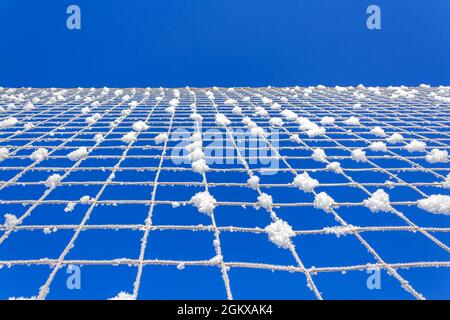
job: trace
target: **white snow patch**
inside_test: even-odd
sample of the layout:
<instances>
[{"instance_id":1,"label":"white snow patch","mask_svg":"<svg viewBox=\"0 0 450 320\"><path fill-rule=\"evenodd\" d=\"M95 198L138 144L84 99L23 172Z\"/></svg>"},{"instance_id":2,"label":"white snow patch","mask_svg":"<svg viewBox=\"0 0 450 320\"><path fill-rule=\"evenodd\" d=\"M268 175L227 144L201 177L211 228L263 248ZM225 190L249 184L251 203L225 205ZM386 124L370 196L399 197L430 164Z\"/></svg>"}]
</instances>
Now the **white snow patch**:
<instances>
[{"instance_id":1,"label":"white snow patch","mask_svg":"<svg viewBox=\"0 0 450 320\"><path fill-rule=\"evenodd\" d=\"M251 188L256 190L260 182L260 178L258 176L254 175L250 177L247 181L247 183Z\"/></svg>"},{"instance_id":2,"label":"white snow patch","mask_svg":"<svg viewBox=\"0 0 450 320\"><path fill-rule=\"evenodd\" d=\"M342 170L341 166L339 162L332 162L330 163L326 166L326 168L327 170L332 171L336 173L338 173L342 172Z\"/></svg>"},{"instance_id":3,"label":"white snow patch","mask_svg":"<svg viewBox=\"0 0 450 320\"><path fill-rule=\"evenodd\" d=\"M289 139L290 139L291 142L300 143L301 143L301 140L298 134L292 134Z\"/></svg>"},{"instance_id":4,"label":"white snow patch","mask_svg":"<svg viewBox=\"0 0 450 320\"><path fill-rule=\"evenodd\" d=\"M281 248L288 249L291 244L291 237L296 236L290 225L286 222L280 219L265 227L265 230L268 234L269 240Z\"/></svg>"},{"instance_id":5,"label":"white snow patch","mask_svg":"<svg viewBox=\"0 0 450 320\"><path fill-rule=\"evenodd\" d=\"M33 103L29 102L27 102L24 106L23 110L24 109L26 111L30 111L34 109L35 108Z\"/></svg>"},{"instance_id":6,"label":"white snow patch","mask_svg":"<svg viewBox=\"0 0 450 320\"><path fill-rule=\"evenodd\" d=\"M256 126L256 127L251 128L250 133L252 134L250 135L261 137L265 137L267 134L263 128L261 127Z\"/></svg>"},{"instance_id":7,"label":"white snow patch","mask_svg":"<svg viewBox=\"0 0 450 320\"><path fill-rule=\"evenodd\" d=\"M279 127L279 126L283 126L283 124L284 124L282 119L277 117L274 117L269 120L269 124L272 126Z\"/></svg>"},{"instance_id":8,"label":"white snow patch","mask_svg":"<svg viewBox=\"0 0 450 320\"><path fill-rule=\"evenodd\" d=\"M272 99L271 99L267 97L263 97L262 99L262 103L265 104L269 105L272 104Z\"/></svg>"},{"instance_id":9,"label":"white snow patch","mask_svg":"<svg viewBox=\"0 0 450 320\"><path fill-rule=\"evenodd\" d=\"M9 149L4 147L3 147L1 148L0 149L0 161L1 161L9 157Z\"/></svg>"},{"instance_id":10,"label":"white snow patch","mask_svg":"<svg viewBox=\"0 0 450 320\"><path fill-rule=\"evenodd\" d=\"M128 103L128 106L134 109L135 108L138 106L138 102L136 101L130 101L132 102Z\"/></svg>"},{"instance_id":11,"label":"white snow patch","mask_svg":"<svg viewBox=\"0 0 450 320\"><path fill-rule=\"evenodd\" d=\"M232 98L225 100L224 103L226 106L235 106L239 103L234 99L230 99Z\"/></svg>"},{"instance_id":12,"label":"white snow patch","mask_svg":"<svg viewBox=\"0 0 450 320\"><path fill-rule=\"evenodd\" d=\"M381 137L385 137L386 135L386 134L382 128L378 126L375 127L369 132L375 135L376 136Z\"/></svg>"},{"instance_id":13,"label":"white snow patch","mask_svg":"<svg viewBox=\"0 0 450 320\"><path fill-rule=\"evenodd\" d=\"M101 115L99 113L95 113L95 114L91 116L86 118L86 123L91 124L93 124L98 121L101 117Z\"/></svg>"},{"instance_id":14,"label":"white snow patch","mask_svg":"<svg viewBox=\"0 0 450 320\"><path fill-rule=\"evenodd\" d=\"M273 103L270 107L270 109L275 110L279 110L281 109L281 105L280 104L275 102L276 103Z\"/></svg>"},{"instance_id":15,"label":"white snow patch","mask_svg":"<svg viewBox=\"0 0 450 320\"><path fill-rule=\"evenodd\" d=\"M391 211L392 208L389 201L389 196L384 190L380 189L377 190L377 191L372 194L372 196L367 199L363 201L364 206L365 206L375 213L378 212L387 212Z\"/></svg>"},{"instance_id":16,"label":"white snow patch","mask_svg":"<svg viewBox=\"0 0 450 320\"><path fill-rule=\"evenodd\" d=\"M29 130L33 129L35 125L34 124L33 122L28 122L24 124L24 130Z\"/></svg>"},{"instance_id":17,"label":"white snow patch","mask_svg":"<svg viewBox=\"0 0 450 320\"><path fill-rule=\"evenodd\" d=\"M216 202L215 198L210 194L206 191L202 192L199 192L194 195L190 200L193 205L197 208L199 212L209 215L212 215Z\"/></svg>"},{"instance_id":18,"label":"white snow patch","mask_svg":"<svg viewBox=\"0 0 450 320\"><path fill-rule=\"evenodd\" d=\"M99 133L100 134L96 134L94 137L94 141L97 143L100 143L104 141L104 137L103 135Z\"/></svg>"},{"instance_id":19,"label":"white snow patch","mask_svg":"<svg viewBox=\"0 0 450 320\"><path fill-rule=\"evenodd\" d=\"M380 141L378 141L370 144L369 149L375 152L386 152L388 151L385 143Z\"/></svg>"},{"instance_id":20,"label":"white snow patch","mask_svg":"<svg viewBox=\"0 0 450 320\"><path fill-rule=\"evenodd\" d=\"M137 132L146 130L150 127L143 121L141 120L136 122L132 125L132 129Z\"/></svg>"},{"instance_id":21,"label":"white snow patch","mask_svg":"<svg viewBox=\"0 0 450 320\"><path fill-rule=\"evenodd\" d=\"M82 196L80 199L80 203L83 204L88 204L94 200L88 195L84 195L86 196Z\"/></svg>"},{"instance_id":22,"label":"white snow patch","mask_svg":"<svg viewBox=\"0 0 450 320\"><path fill-rule=\"evenodd\" d=\"M174 98L175 99L171 99L169 102L169 106L172 107L173 107L173 109L179 105L180 101L178 99ZM167 112L167 109L166 110Z\"/></svg>"},{"instance_id":23,"label":"white snow patch","mask_svg":"<svg viewBox=\"0 0 450 320\"><path fill-rule=\"evenodd\" d=\"M319 187L319 181L315 179L311 178L307 172L303 172L305 173L296 176L293 181L293 185L297 187L305 192L312 192L318 185Z\"/></svg>"},{"instance_id":24,"label":"white snow patch","mask_svg":"<svg viewBox=\"0 0 450 320\"><path fill-rule=\"evenodd\" d=\"M165 111L166 112L172 115L175 113L175 106L170 106L166 108Z\"/></svg>"},{"instance_id":25,"label":"white snow patch","mask_svg":"<svg viewBox=\"0 0 450 320\"><path fill-rule=\"evenodd\" d=\"M167 133L161 133L159 134L154 138L155 144L160 144L166 142L168 140L168 136Z\"/></svg>"},{"instance_id":26,"label":"white snow patch","mask_svg":"<svg viewBox=\"0 0 450 320\"><path fill-rule=\"evenodd\" d=\"M408 152L412 153L413 152L424 152L426 147L426 143L422 141L414 140L413 139L410 143L405 146L405 148Z\"/></svg>"},{"instance_id":27,"label":"white snow patch","mask_svg":"<svg viewBox=\"0 0 450 320\"><path fill-rule=\"evenodd\" d=\"M273 203L273 200L271 196L265 193L263 193L259 196L257 197L258 201L257 205L261 207L266 209L270 209Z\"/></svg>"},{"instance_id":28,"label":"white snow patch","mask_svg":"<svg viewBox=\"0 0 450 320\"><path fill-rule=\"evenodd\" d=\"M48 188L53 188L60 184L61 178L62 178L61 175L57 174L51 174L47 179L45 183L45 186Z\"/></svg>"},{"instance_id":29,"label":"white snow patch","mask_svg":"<svg viewBox=\"0 0 450 320\"><path fill-rule=\"evenodd\" d=\"M292 110L286 109L281 112L281 115L286 118L286 120L290 121L294 121L297 120L298 116L298 115L291 111Z\"/></svg>"},{"instance_id":30,"label":"white snow patch","mask_svg":"<svg viewBox=\"0 0 450 320\"><path fill-rule=\"evenodd\" d=\"M5 228L11 228L15 226L19 223L18 218L14 215L9 213L4 215L5 220L3 225L4 225Z\"/></svg>"},{"instance_id":31,"label":"white snow patch","mask_svg":"<svg viewBox=\"0 0 450 320\"><path fill-rule=\"evenodd\" d=\"M446 150L432 149L430 153L426 155L426 161L430 163L447 163L448 161L448 151Z\"/></svg>"},{"instance_id":32,"label":"white snow patch","mask_svg":"<svg viewBox=\"0 0 450 320\"><path fill-rule=\"evenodd\" d=\"M315 208L320 209L321 209L327 212L331 212L332 207L336 204L333 198L331 198L328 194L324 192L321 192L315 196L315 199L313 203Z\"/></svg>"},{"instance_id":33,"label":"white snow patch","mask_svg":"<svg viewBox=\"0 0 450 320\"><path fill-rule=\"evenodd\" d=\"M325 128L318 126L315 124L313 124L313 125L310 129L306 131L306 134L311 138L319 136L323 136L325 134L326 130Z\"/></svg>"},{"instance_id":34,"label":"white snow patch","mask_svg":"<svg viewBox=\"0 0 450 320\"><path fill-rule=\"evenodd\" d=\"M203 120L203 118L200 114L196 113L194 113L190 115L190 119L192 119L198 122Z\"/></svg>"},{"instance_id":35,"label":"white snow patch","mask_svg":"<svg viewBox=\"0 0 450 320\"><path fill-rule=\"evenodd\" d=\"M233 114L237 114L238 115L242 114L242 108L238 107L240 106L235 106L234 108L233 106L232 112Z\"/></svg>"},{"instance_id":36,"label":"white snow patch","mask_svg":"<svg viewBox=\"0 0 450 320\"><path fill-rule=\"evenodd\" d=\"M431 213L437 214L441 214L450 215L450 196L446 195L436 194L437 195L432 195L427 198L419 200L418 203L418 207L422 209Z\"/></svg>"},{"instance_id":37,"label":"white snow patch","mask_svg":"<svg viewBox=\"0 0 450 320\"><path fill-rule=\"evenodd\" d=\"M72 212L74 209L76 205L76 202L71 202L67 203L67 204L64 210L66 212Z\"/></svg>"},{"instance_id":38,"label":"white snow patch","mask_svg":"<svg viewBox=\"0 0 450 320\"><path fill-rule=\"evenodd\" d=\"M210 169L208 165L207 165L205 160L203 159L199 159L191 163L191 168L192 166L193 171L201 174L208 171Z\"/></svg>"},{"instance_id":39,"label":"white snow patch","mask_svg":"<svg viewBox=\"0 0 450 320\"><path fill-rule=\"evenodd\" d=\"M136 140L137 136L136 132L131 131L124 135L121 139L122 142L130 144L131 143Z\"/></svg>"},{"instance_id":40,"label":"white snow patch","mask_svg":"<svg viewBox=\"0 0 450 320\"><path fill-rule=\"evenodd\" d=\"M359 126L360 124L360 123L359 119L353 116L351 116L351 117L345 120L344 123L345 124L351 126Z\"/></svg>"},{"instance_id":41,"label":"white snow patch","mask_svg":"<svg viewBox=\"0 0 450 320\"><path fill-rule=\"evenodd\" d=\"M88 151L86 147L81 147L76 150L71 152L67 155L68 159L72 161L77 161L84 157L88 155Z\"/></svg>"},{"instance_id":42,"label":"white snow patch","mask_svg":"<svg viewBox=\"0 0 450 320\"><path fill-rule=\"evenodd\" d=\"M365 162L367 161L366 154L362 149L354 149L351 153L351 158L357 162Z\"/></svg>"},{"instance_id":43,"label":"white snow patch","mask_svg":"<svg viewBox=\"0 0 450 320\"><path fill-rule=\"evenodd\" d=\"M327 157L324 150L320 148L316 148L313 150L312 159L319 162L326 162Z\"/></svg>"},{"instance_id":44,"label":"white snow patch","mask_svg":"<svg viewBox=\"0 0 450 320\"><path fill-rule=\"evenodd\" d=\"M393 133L391 136L386 139L387 142L393 144L399 143L403 141L404 139L404 138L401 134L397 133Z\"/></svg>"},{"instance_id":45,"label":"white snow patch","mask_svg":"<svg viewBox=\"0 0 450 320\"><path fill-rule=\"evenodd\" d=\"M15 125L19 122L18 121L15 117L10 117L5 119L1 121L0 122L0 129L4 129Z\"/></svg>"},{"instance_id":46,"label":"white snow patch","mask_svg":"<svg viewBox=\"0 0 450 320\"><path fill-rule=\"evenodd\" d=\"M255 115L258 116L263 117L267 117L268 115L267 109L266 111L263 107L259 106L256 106L258 107L255 107Z\"/></svg>"},{"instance_id":47,"label":"white snow patch","mask_svg":"<svg viewBox=\"0 0 450 320\"><path fill-rule=\"evenodd\" d=\"M48 150L44 148L39 148L31 154L30 157L31 160L40 162L41 161L48 157Z\"/></svg>"},{"instance_id":48,"label":"white snow patch","mask_svg":"<svg viewBox=\"0 0 450 320\"><path fill-rule=\"evenodd\" d=\"M321 122L322 125L333 125L335 122L335 118L328 116L326 116L322 118L320 122Z\"/></svg>"},{"instance_id":49,"label":"white snow patch","mask_svg":"<svg viewBox=\"0 0 450 320\"><path fill-rule=\"evenodd\" d=\"M230 124L232 122L223 114L219 113L215 115L215 121L216 125L221 126L225 126Z\"/></svg>"},{"instance_id":50,"label":"white snow patch","mask_svg":"<svg viewBox=\"0 0 450 320\"><path fill-rule=\"evenodd\" d=\"M443 183L443 188L450 189L450 172L446 177L446 178Z\"/></svg>"}]
</instances>

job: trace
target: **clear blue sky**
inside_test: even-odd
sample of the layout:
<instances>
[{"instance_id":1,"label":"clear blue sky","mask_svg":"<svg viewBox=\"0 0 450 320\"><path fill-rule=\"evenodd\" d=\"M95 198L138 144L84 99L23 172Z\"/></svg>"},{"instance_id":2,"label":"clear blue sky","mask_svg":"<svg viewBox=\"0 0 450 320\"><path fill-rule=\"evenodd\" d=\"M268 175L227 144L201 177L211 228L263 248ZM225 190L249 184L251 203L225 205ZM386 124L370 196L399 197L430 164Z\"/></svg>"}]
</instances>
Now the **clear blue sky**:
<instances>
[{"instance_id":1,"label":"clear blue sky","mask_svg":"<svg viewBox=\"0 0 450 320\"><path fill-rule=\"evenodd\" d=\"M416 85L423 82L435 85L450 84L450 42L448 38L450 31L450 2L446 0L410 0L406 1L362 0L299 0L295 1L239 0L112 0L62 0L58 1L4 0L0 2L0 60L2 64L0 75L0 86L212 86L316 85L320 83L330 85L346 85L362 83L372 85L386 85L397 84ZM78 4L82 11L82 31L69 31L66 27L66 9L69 4ZM366 27L366 7L371 4L378 4L382 11L382 31L369 31Z\"/></svg>"}]
</instances>

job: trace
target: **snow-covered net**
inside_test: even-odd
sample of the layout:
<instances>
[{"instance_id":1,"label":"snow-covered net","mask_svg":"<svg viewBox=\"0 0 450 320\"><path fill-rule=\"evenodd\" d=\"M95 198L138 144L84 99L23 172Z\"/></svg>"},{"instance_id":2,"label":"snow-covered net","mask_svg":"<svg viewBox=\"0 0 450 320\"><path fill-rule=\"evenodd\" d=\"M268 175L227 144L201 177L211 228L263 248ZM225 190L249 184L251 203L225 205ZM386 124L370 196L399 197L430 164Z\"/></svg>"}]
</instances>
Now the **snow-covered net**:
<instances>
[{"instance_id":1,"label":"snow-covered net","mask_svg":"<svg viewBox=\"0 0 450 320\"><path fill-rule=\"evenodd\" d=\"M0 229L0 298L70 299L233 298L337 299L342 298L449 298L450 268L450 169L448 164L450 88L446 87L432 88L424 85L419 87L366 88L362 87L258 88L106 89L1 89L0 94L0 213L3 220Z\"/></svg>"}]
</instances>

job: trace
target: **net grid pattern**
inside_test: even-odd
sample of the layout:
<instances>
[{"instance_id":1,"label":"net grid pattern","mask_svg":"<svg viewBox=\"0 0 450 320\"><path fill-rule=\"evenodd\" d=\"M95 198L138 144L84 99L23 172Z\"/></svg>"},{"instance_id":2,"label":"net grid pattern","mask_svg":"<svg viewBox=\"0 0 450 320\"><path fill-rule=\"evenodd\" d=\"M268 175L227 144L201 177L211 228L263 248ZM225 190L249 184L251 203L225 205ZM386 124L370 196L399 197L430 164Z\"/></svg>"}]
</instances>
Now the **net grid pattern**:
<instances>
[{"instance_id":1,"label":"net grid pattern","mask_svg":"<svg viewBox=\"0 0 450 320\"><path fill-rule=\"evenodd\" d=\"M0 246L10 239L14 233L35 230L71 230L73 234L56 259L0 259L0 267L48 265L51 271L34 298L45 299L58 272L66 265L129 265L137 268L132 297L139 298L143 267L149 265L219 267L227 299L233 299L233 278L229 275L232 268L266 269L305 274L307 285L317 299L325 299L314 279L318 273L339 272L377 268L385 270L415 299L425 299L424 295L399 273L399 269L450 268L450 246L437 235L450 232L449 226L422 226L411 219L406 211L434 193L449 194L443 185L450 171L447 163L429 163L426 156L432 149L449 150L449 132L448 101L437 100L436 96L450 96L448 88L432 88L423 86L415 88L382 88L375 90L360 87L341 90L334 88L244 88L120 89L30 89L1 89L0 104L4 110L0 115L3 120L12 117L19 119L16 124L0 129L0 148L8 148L9 154L0 163L0 192L20 187L30 198L17 199L0 197L0 206L24 205L26 209L12 226L0 226ZM388 213L400 218L405 225L361 226L349 224L340 213L340 209L365 207L363 201L336 201L330 212L338 226L350 228L342 236L354 236L377 262L338 266L306 267L302 258L302 248L290 243L288 249L297 265L229 261L221 245L221 233L232 232L262 234L269 233L265 228L217 225L214 211L218 208L254 207L258 205L257 197L275 190L299 190L291 181L304 171L311 174L338 175L342 180L320 182L320 188L350 188L359 190L369 198L376 189L392 190L405 187L414 197L389 201L393 211ZM208 225L158 225L153 223L154 208L162 206L168 210L178 210L174 207L193 205L190 196L182 200L159 198L158 187L187 187L214 194L217 188L249 189L247 178L259 174L262 181L252 190L255 198L247 200L217 200ZM67 259L81 232L88 230L133 230L142 232L138 259ZM206 231L214 234L214 251L219 259L195 260L147 259L145 252L150 245L149 234L155 231ZM388 263L364 235L372 232L397 232L420 233L435 247L447 254L444 260ZM221 132L226 142L222 165L211 164L207 172L193 173L190 163L174 164L173 152L183 148L170 138L179 128L191 133L204 133L211 129ZM97 206L122 206L145 205L148 209L147 218L140 224L90 224L89 219ZM80 224L26 224L27 220L39 206L66 205L70 203L87 206ZM267 160L277 160L277 168L265 168L253 163L252 156L244 155L238 145L246 128L241 120L246 116L270 134L262 137L265 145L255 147L256 151L267 150L271 155L261 157ZM324 125L326 132L318 137L308 137L295 121L284 119L280 112L287 109L318 124L324 116L336 118L334 124ZM81 200L52 197L56 190L75 186L98 186L98 191L87 204ZM387 144L386 152L371 152L370 143L387 140L369 133L376 126L382 127L386 134L401 133L405 140L396 144ZM144 188L147 199L105 199L104 192L109 187ZM314 201L289 201L276 202L259 213L269 214L272 221L278 221L277 210L283 208L314 208ZM390 179L383 182L359 181L352 176L359 173L382 174ZM144 121L149 128L137 132L133 141L124 142L123 138L137 121ZM293 238L310 235L330 234L330 229L295 229ZM425 152L406 153L405 146L414 139L426 142ZM189 181L161 181L161 174L189 173ZM211 179L211 173L242 175L240 182ZM67 154L86 146L88 154L74 161L67 161ZM30 160L30 154L39 147L49 150L45 160ZM321 148L328 155L325 162L310 160L315 148ZM45 188L46 177L54 173L62 174L58 185ZM366 161L357 163L351 155L356 148L367 152ZM274 117L283 118L283 124L277 127L277 135L272 135L269 120ZM331 173L325 166L334 160L343 164L340 172ZM215 159L208 155L208 143L212 141L205 133L203 140L206 161ZM231 121L225 125L216 125L216 114L223 114ZM409 173L428 175L427 181L406 179ZM361 121L357 126L348 126L343 122L353 115ZM155 136L166 133L170 139L156 145ZM173 99L180 99L173 112L166 112ZM240 113L232 112L231 98L242 109ZM256 115L254 111L263 106L268 115ZM201 121L190 118L194 110L203 117ZM42 187L46 190L35 198L33 189ZM88 123L85 119L97 113L100 118ZM31 110L22 105L37 98ZM83 180L70 179L77 174L83 174ZM128 173L137 173L136 177L126 179ZM33 123L31 128L23 128L25 123ZM389 166L382 166L382 162L393 161ZM296 143L291 139L297 135L301 137ZM151 179L143 179L147 173L152 173ZM83 107L89 107L89 112L80 112ZM97 141L92 138L99 134L103 137ZM264 182L265 173L272 181ZM398 96L399 89L408 94ZM279 108L271 108L274 103L280 104ZM286 178L276 179L282 173ZM311 195L318 196L314 189Z\"/></svg>"}]
</instances>

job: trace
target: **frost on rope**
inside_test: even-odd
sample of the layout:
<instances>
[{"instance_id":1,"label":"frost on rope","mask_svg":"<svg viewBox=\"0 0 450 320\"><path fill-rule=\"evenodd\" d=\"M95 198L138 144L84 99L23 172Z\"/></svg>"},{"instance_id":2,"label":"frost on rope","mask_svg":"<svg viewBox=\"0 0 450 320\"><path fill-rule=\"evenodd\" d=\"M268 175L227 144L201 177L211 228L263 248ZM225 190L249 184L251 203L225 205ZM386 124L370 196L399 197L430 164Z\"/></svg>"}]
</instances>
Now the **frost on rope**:
<instances>
[{"instance_id":1,"label":"frost on rope","mask_svg":"<svg viewBox=\"0 0 450 320\"><path fill-rule=\"evenodd\" d=\"M67 203L67 204L64 210L66 212L72 212L74 209L76 205L76 202L71 202Z\"/></svg>"},{"instance_id":2,"label":"frost on rope","mask_svg":"<svg viewBox=\"0 0 450 320\"><path fill-rule=\"evenodd\" d=\"M286 222L280 219L276 220L276 221L265 227L265 230L268 234L269 240L281 248L288 249L291 244L291 238L296 235L291 226Z\"/></svg>"},{"instance_id":3,"label":"frost on rope","mask_svg":"<svg viewBox=\"0 0 450 320\"><path fill-rule=\"evenodd\" d=\"M419 200L418 203L418 207L422 209L431 213L438 214L450 215L450 196L446 195L436 194L438 195L432 195L427 198Z\"/></svg>"},{"instance_id":4,"label":"frost on rope","mask_svg":"<svg viewBox=\"0 0 450 320\"><path fill-rule=\"evenodd\" d=\"M35 127L34 123L30 122L26 123L24 125L24 130L30 130L34 128Z\"/></svg>"},{"instance_id":5,"label":"frost on rope","mask_svg":"<svg viewBox=\"0 0 450 320\"><path fill-rule=\"evenodd\" d=\"M190 200L193 205L197 208L199 212L209 215L212 215L214 209L216 204L216 202L215 198L206 191L202 192L199 192L194 195Z\"/></svg>"},{"instance_id":6,"label":"frost on rope","mask_svg":"<svg viewBox=\"0 0 450 320\"><path fill-rule=\"evenodd\" d=\"M383 190L379 189L371 195L369 198L363 201L364 206L365 206L375 213L378 212L388 212L392 210L389 199L389 195Z\"/></svg>"},{"instance_id":7,"label":"frost on rope","mask_svg":"<svg viewBox=\"0 0 450 320\"><path fill-rule=\"evenodd\" d=\"M347 225L343 226L339 226L327 227L323 228L323 230L325 233L326 234L333 234L337 236L339 238L340 236L344 236L352 233L358 230L358 228L352 225Z\"/></svg>"},{"instance_id":8,"label":"frost on rope","mask_svg":"<svg viewBox=\"0 0 450 320\"><path fill-rule=\"evenodd\" d=\"M88 204L94 200L88 195L84 195L86 196L82 196L80 199L80 203L83 204Z\"/></svg>"}]
</instances>

